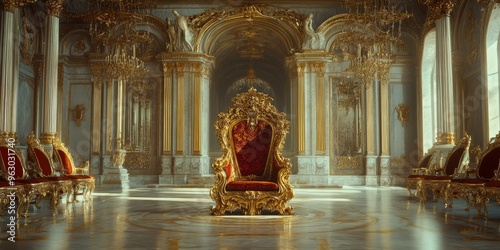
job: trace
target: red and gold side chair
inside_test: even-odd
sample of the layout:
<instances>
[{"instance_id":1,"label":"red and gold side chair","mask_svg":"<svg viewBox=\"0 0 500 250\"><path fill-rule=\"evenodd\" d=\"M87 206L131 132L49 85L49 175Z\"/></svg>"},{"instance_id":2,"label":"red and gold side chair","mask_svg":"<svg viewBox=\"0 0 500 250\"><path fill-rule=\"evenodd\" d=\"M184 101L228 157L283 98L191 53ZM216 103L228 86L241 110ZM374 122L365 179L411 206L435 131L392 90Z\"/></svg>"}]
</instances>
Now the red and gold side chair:
<instances>
[{"instance_id":1,"label":"red and gold side chair","mask_svg":"<svg viewBox=\"0 0 500 250\"><path fill-rule=\"evenodd\" d=\"M39 178L41 178L49 180L51 184L51 194L52 196L50 208L57 212L56 208L61 198L62 194L66 193L66 198L67 204L69 201L69 197L72 193L73 184L70 178L63 176L58 176L55 171L53 165L53 161L45 150L40 143L40 142L35 136L33 132L28 135L27 141L28 143L28 157L34 166L34 167Z\"/></svg>"},{"instance_id":2,"label":"red and gold side chair","mask_svg":"<svg viewBox=\"0 0 500 250\"><path fill-rule=\"evenodd\" d=\"M0 152L1 158L0 165L0 169L3 179L0 183L0 199L4 206L6 201L10 203L10 197L6 196L11 193L12 189L15 189L15 194L17 198L17 202L16 206L18 216L27 216L28 214L29 205L33 197L37 197L34 200L36 208L40 208L39 204L42 198L48 194L50 190L50 183L48 180L40 178L31 178L28 174L24 165L24 160L21 153L15 148L15 146L2 139L0 142ZM14 187L10 185L14 183ZM13 183L9 182L13 180Z\"/></svg>"},{"instance_id":3,"label":"red and gold side chair","mask_svg":"<svg viewBox=\"0 0 500 250\"><path fill-rule=\"evenodd\" d=\"M82 163L80 167L75 167L74 163L73 158L65 145L57 137L53 143L53 150L54 157L64 171L64 176L72 180L73 188L73 201L76 201L76 196L81 194L85 202L91 199L93 191L95 188L95 180L93 176L89 175L80 174L76 174L77 170L82 172L87 171L88 173L88 161Z\"/></svg>"},{"instance_id":4,"label":"red and gold side chair","mask_svg":"<svg viewBox=\"0 0 500 250\"><path fill-rule=\"evenodd\" d=\"M247 215L261 214L264 210L270 213L292 214L292 208L286 204L295 195L289 180L291 165L289 159L284 158L281 153L289 127L289 123L284 113L278 113L277 109L271 104L272 98L265 94L258 92L252 87L247 92L239 94L232 99L233 103L227 113L220 113L215 124L217 135L224 154L212 164L215 175L215 183L211 186L210 195L217 205L210 207L214 215L221 215L238 211Z\"/></svg>"},{"instance_id":5,"label":"red and gold side chair","mask_svg":"<svg viewBox=\"0 0 500 250\"><path fill-rule=\"evenodd\" d=\"M466 134L448 154L442 170L437 170L439 173L433 176L425 176L423 179L423 197L421 197L421 201L425 202L427 200L426 195L426 188L431 190L436 201L440 198L443 200L445 208L453 204L453 198L450 192L450 186L451 180L455 178L460 174L465 173L467 169L469 161L469 149L471 141L471 137Z\"/></svg>"},{"instance_id":6,"label":"red and gold side chair","mask_svg":"<svg viewBox=\"0 0 500 250\"><path fill-rule=\"evenodd\" d=\"M420 197L422 196L421 191L422 193L422 181L424 177L430 175L434 172L432 166L435 154L435 150L431 150L420 160L417 167L411 169L411 174L407 178L407 187L409 194L410 198L415 196ZM413 189L415 189L415 193L411 193Z\"/></svg>"},{"instance_id":7,"label":"red and gold side chair","mask_svg":"<svg viewBox=\"0 0 500 250\"><path fill-rule=\"evenodd\" d=\"M469 172L475 176L473 178L468 175L464 178L456 178L451 181L451 190L456 197L465 199L467 204L466 210L469 211L471 207L477 207L477 217L482 215L487 216L488 213L486 204L491 196L497 195L497 185L500 186L500 183L497 182L495 178L498 178L498 174L500 162L500 133L491 139L487 147L484 151L479 151L476 157L478 163L476 168Z\"/></svg>"}]
</instances>

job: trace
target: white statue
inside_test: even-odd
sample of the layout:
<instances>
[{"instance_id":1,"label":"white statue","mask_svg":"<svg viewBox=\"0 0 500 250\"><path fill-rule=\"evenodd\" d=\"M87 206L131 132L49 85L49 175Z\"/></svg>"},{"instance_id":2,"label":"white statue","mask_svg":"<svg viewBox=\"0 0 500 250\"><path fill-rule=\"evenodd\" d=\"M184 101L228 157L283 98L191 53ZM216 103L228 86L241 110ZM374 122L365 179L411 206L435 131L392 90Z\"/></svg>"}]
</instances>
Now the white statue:
<instances>
[{"instance_id":1,"label":"white statue","mask_svg":"<svg viewBox=\"0 0 500 250\"><path fill-rule=\"evenodd\" d=\"M312 26L313 19L313 15L311 12L304 22L304 40L302 48L305 49L309 49L316 48L319 46L320 38L318 34L314 30Z\"/></svg>"},{"instance_id":2,"label":"white statue","mask_svg":"<svg viewBox=\"0 0 500 250\"><path fill-rule=\"evenodd\" d=\"M179 14L175 9L171 12L176 16L176 20L178 28L179 29L178 36L180 40L178 44L179 47L186 51L192 51L194 48L193 44L195 38L195 34L189 25L187 18Z\"/></svg>"}]
</instances>

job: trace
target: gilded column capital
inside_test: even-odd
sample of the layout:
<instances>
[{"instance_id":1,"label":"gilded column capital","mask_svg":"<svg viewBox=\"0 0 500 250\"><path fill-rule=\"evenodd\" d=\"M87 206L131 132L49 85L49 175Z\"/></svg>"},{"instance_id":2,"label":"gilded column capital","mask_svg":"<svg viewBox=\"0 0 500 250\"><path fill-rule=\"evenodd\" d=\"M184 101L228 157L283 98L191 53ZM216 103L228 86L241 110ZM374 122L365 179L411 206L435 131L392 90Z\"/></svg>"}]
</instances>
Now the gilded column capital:
<instances>
[{"instance_id":1,"label":"gilded column capital","mask_svg":"<svg viewBox=\"0 0 500 250\"><path fill-rule=\"evenodd\" d=\"M57 136L57 134L55 133L45 132L40 135L40 143L43 144L52 144L52 143Z\"/></svg>"},{"instance_id":2,"label":"gilded column capital","mask_svg":"<svg viewBox=\"0 0 500 250\"><path fill-rule=\"evenodd\" d=\"M168 63L163 63L163 70L165 77L170 78L172 77L173 73L173 69L175 69L175 63L170 62Z\"/></svg>"},{"instance_id":3,"label":"gilded column capital","mask_svg":"<svg viewBox=\"0 0 500 250\"><path fill-rule=\"evenodd\" d=\"M427 22L425 23L429 24L434 22L446 16L450 16L453 9L455 5L455 0L420 0L423 4L427 5L429 9L429 13Z\"/></svg>"},{"instance_id":4,"label":"gilded column capital","mask_svg":"<svg viewBox=\"0 0 500 250\"><path fill-rule=\"evenodd\" d=\"M14 12L14 10L17 6L16 5L16 1L14 0L2 0L0 5L1 11L6 12Z\"/></svg>"},{"instance_id":5,"label":"gilded column capital","mask_svg":"<svg viewBox=\"0 0 500 250\"><path fill-rule=\"evenodd\" d=\"M325 67L326 63L324 62L315 62L313 65L315 72L319 75L317 76L323 77L325 74Z\"/></svg>"},{"instance_id":6,"label":"gilded column capital","mask_svg":"<svg viewBox=\"0 0 500 250\"><path fill-rule=\"evenodd\" d=\"M38 0L1 0L0 5L1 11L12 12L14 12L14 9L29 4L34 3Z\"/></svg>"},{"instance_id":7,"label":"gilded column capital","mask_svg":"<svg viewBox=\"0 0 500 250\"><path fill-rule=\"evenodd\" d=\"M59 17L61 12L63 8L63 0L47 0L45 2L47 9L47 14L50 16Z\"/></svg>"},{"instance_id":8,"label":"gilded column capital","mask_svg":"<svg viewBox=\"0 0 500 250\"><path fill-rule=\"evenodd\" d=\"M304 77L305 72L307 64L305 63L297 63L297 73L299 77Z\"/></svg>"}]
</instances>

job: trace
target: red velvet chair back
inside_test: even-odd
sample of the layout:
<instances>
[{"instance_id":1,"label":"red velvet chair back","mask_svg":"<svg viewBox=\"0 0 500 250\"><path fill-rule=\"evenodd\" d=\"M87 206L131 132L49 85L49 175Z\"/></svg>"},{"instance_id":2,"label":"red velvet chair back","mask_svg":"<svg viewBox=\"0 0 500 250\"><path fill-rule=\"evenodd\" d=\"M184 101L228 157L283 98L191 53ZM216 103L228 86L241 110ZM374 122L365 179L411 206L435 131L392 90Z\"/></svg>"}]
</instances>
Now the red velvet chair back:
<instances>
[{"instance_id":1,"label":"red velvet chair back","mask_svg":"<svg viewBox=\"0 0 500 250\"><path fill-rule=\"evenodd\" d=\"M56 155L57 153L56 157L58 157L60 163L64 169L66 174L70 175L73 174L73 167L72 162L69 156L64 151L59 149L55 149Z\"/></svg>"},{"instance_id":2,"label":"red velvet chair back","mask_svg":"<svg viewBox=\"0 0 500 250\"><path fill-rule=\"evenodd\" d=\"M427 154L419 163L418 168L427 168L429 167L431 163L431 159L433 158L434 154L435 153L429 153L431 154Z\"/></svg>"},{"instance_id":3,"label":"red velvet chair back","mask_svg":"<svg viewBox=\"0 0 500 250\"><path fill-rule=\"evenodd\" d=\"M32 151L36 165L38 168L40 175L43 177L53 176L54 172L52 166L51 161L46 152L39 148L33 148Z\"/></svg>"},{"instance_id":4,"label":"red velvet chair back","mask_svg":"<svg viewBox=\"0 0 500 250\"><path fill-rule=\"evenodd\" d=\"M64 174L68 175L72 175L75 171L75 167L73 159L71 155L65 145L57 138L56 138L53 143L54 153L54 157L59 163L64 170Z\"/></svg>"},{"instance_id":5,"label":"red velvet chair back","mask_svg":"<svg viewBox=\"0 0 500 250\"><path fill-rule=\"evenodd\" d=\"M448 155L446 159L443 171L444 171L443 175L451 176L460 172L465 170L463 169L468 165L469 159L468 154L469 156L469 148L471 140L471 136L466 134L460 141L452 150Z\"/></svg>"},{"instance_id":6,"label":"red velvet chair back","mask_svg":"<svg viewBox=\"0 0 500 250\"><path fill-rule=\"evenodd\" d=\"M27 137L28 144L28 148L30 160L35 163L35 167L37 168L38 172L41 177L45 177L54 176L54 170L52 166L52 161L41 145L39 140L35 136L33 132Z\"/></svg>"},{"instance_id":7,"label":"red velvet chair back","mask_svg":"<svg viewBox=\"0 0 500 250\"><path fill-rule=\"evenodd\" d=\"M500 145L496 146L498 147L492 147L487 150L480 160L480 161L477 167L477 175L478 179L487 180L489 180L488 181L493 179L495 175L494 171L498 169L499 168L500 154Z\"/></svg>"},{"instance_id":8,"label":"red velvet chair back","mask_svg":"<svg viewBox=\"0 0 500 250\"><path fill-rule=\"evenodd\" d=\"M233 149L235 156L235 160L240 176L256 176L261 177L265 175L269 176L270 170L265 171L270 164L270 150L273 140L273 130L271 126L268 122L261 120L252 129L248 124L246 120L242 120L235 123L232 128L232 133L231 133L233 145Z\"/></svg>"},{"instance_id":9,"label":"red velvet chair back","mask_svg":"<svg viewBox=\"0 0 500 250\"><path fill-rule=\"evenodd\" d=\"M449 176L453 175L456 169L460 166L461 162L465 149L466 148L459 147L452 151L448 156L446 160L444 171L444 174Z\"/></svg>"},{"instance_id":10,"label":"red velvet chair back","mask_svg":"<svg viewBox=\"0 0 500 250\"><path fill-rule=\"evenodd\" d=\"M1 158L0 165L3 177L6 179L10 176L14 177L14 180L25 179L27 175L22 159L17 151L8 146L5 141L0 146L0 154Z\"/></svg>"}]
</instances>

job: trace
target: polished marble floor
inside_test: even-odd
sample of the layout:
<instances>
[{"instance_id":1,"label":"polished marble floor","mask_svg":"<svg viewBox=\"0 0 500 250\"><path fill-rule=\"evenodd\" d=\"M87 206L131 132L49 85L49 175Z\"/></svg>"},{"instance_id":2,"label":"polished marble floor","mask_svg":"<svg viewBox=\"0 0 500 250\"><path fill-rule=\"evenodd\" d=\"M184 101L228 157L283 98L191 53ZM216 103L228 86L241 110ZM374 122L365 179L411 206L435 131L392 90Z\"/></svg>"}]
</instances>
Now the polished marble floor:
<instances>
[{"instance_id":1,"label":"polished marble floor","mask_svg":"<svg viewBox=\"0 0 500 250\"><path fill-rule=\"evenodd\" d=\"M500 245L500 204L490 203L488 207L490 215L488 219L476 219L475 211L467 212L463 201L455 201L454 209L444 209L441 202L429 202L421 204L414 199L409 199L407 190L397 187L295 188L295 197L290 203L294 208L294 214L290 216L265 215L257 216L212 216L208 208L213 204L208 194L208 188L167 187L155 188L134 188L124 192L118 187L102 186L96 188L92 201L60 204L56 214L49 210L47 202L43 200L41 210L30 206L30 217L19 219L16 231L16 242L8 242L7 225L9 221L6 213L2 214L0 249L176 249L426 249L497 249Z\"/></svg>"}]
</instances>

